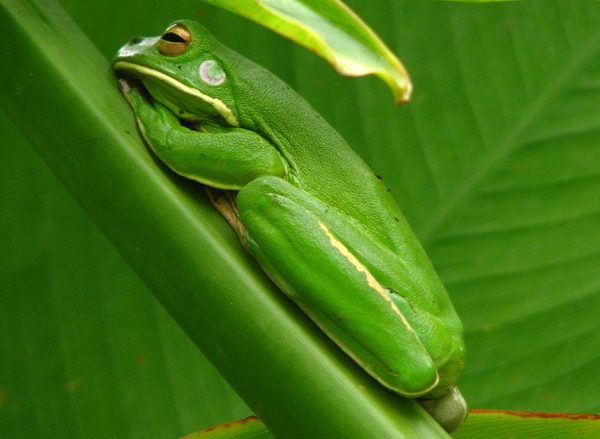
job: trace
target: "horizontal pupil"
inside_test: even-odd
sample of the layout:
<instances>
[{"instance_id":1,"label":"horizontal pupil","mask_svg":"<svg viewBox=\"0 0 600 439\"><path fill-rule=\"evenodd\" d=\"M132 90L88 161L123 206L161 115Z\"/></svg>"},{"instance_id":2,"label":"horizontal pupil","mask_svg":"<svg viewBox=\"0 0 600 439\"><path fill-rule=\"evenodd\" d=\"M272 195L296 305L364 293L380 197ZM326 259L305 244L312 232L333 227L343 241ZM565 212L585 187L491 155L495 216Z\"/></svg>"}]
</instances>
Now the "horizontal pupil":
<instances>
[{"instance_id":1,"label":"horizontal pupil","mask_svg":"<svg viewBox=\"0 0 600 439\"><path fill-rule=\"evenodd\" d=\"M181 36L177 34L172 32L169 32L162 35L161 39L165 41L172 42L181 43L185 43L185 41Z\"/></svg>"}]
</instances>

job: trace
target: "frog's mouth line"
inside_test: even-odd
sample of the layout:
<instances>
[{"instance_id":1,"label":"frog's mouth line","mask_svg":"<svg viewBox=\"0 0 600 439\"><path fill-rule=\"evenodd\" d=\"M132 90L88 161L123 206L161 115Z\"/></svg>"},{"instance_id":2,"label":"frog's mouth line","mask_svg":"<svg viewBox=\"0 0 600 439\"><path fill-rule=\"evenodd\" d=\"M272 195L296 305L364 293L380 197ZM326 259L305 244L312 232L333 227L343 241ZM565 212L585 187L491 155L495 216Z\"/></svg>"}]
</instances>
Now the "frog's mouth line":
<instances>
[{"instance_id":1,"label":"frog's mouth line","mask_svg":"<svg viewBox=\"0 0 600 439\"><path fill-rule=\"evenodd\" d=\"M112 67L117 71L122 71L135 73L144 76L150 76L180 91L181 92L199 99L211 105L226 122L235 127L239 127L239 122L231 110L224 102L217 98L214 98L186 85L166 74L142 65L124 61L116 61Z\"/></svg>"}]
</instances>

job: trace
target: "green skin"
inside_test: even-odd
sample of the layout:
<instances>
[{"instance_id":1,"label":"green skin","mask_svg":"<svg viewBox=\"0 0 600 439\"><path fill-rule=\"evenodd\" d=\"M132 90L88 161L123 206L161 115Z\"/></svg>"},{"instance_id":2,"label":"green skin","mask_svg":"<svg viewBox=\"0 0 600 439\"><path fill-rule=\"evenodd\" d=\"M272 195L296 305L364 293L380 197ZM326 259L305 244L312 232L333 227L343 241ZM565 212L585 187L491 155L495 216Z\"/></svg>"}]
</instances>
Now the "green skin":
<instances>
[{"instance_id":1,"label":"green skin","mask_svg":"<svg viewBox=\"0 0 600 439\"><path fill-rule=\"evenodd\" d=\"M175 23L188 31L192 39L181 55L164 55L159 49L160 37L135 39L121 48L112 65L122 79L121 86L134 111L142 134L154 153L176 173L216 189L210 190L213 202L235 228L243 242L268 275L343 350L384 386L406 397L425 398L423 404L447 430L455 429L464 419L467 407L455 386L464 364L462 325L433 266L385 186L337 132L308 103L273 74L219 43L200 23L184 20Z\"/></svg>"}]
</instances>

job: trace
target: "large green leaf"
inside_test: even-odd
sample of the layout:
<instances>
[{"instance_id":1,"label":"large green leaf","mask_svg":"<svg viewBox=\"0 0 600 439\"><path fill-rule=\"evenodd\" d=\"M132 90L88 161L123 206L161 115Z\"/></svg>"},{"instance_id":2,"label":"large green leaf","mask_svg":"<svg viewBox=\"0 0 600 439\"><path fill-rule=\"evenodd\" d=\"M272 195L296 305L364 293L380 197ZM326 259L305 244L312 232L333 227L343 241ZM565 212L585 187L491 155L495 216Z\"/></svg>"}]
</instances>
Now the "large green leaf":
<instances>
[{"instance_id":1,"label":"large green leaf","mask_svg":"<svg viewBox=\"0 0 600 439\"><path fill-rule=\"evenodd\" d=\"M484 5L400 0L347 1L407 64L416 87L412 104L398 109L391 104L386 90L374 80L339 78L315 56L239 18L208 8L201 13L207 26L234 48L263 64L287 80L348 138L353 146L384 178L427 248L450 291L467 329L468 363L461 385L472 407L579 412L599 412L600 299L598 203L600 188L596 176L600 158L599 132L600 12L598 2L566 2L542 0ZM16 132L5 121L2 129L1 196L2 287L0 291L0 431L10 437L111 438L173 438L250 413L204 361L70 199ZM193 18L198 12L175 1L149 7L140 0L118 2L119 14L106 4L63 0L70 12L107 57L132 34L157 34L168 21L185 16Z\"/></svg>"},{"instance_id":2,"label":"large green leaf","mask_svg":"<svg viewBox=\"0 0 600 439\"><path fill-rule=\"evenodd\" d=\"M396 57L370 28L340 0L291 0L283 2L279 0L202 0L208 3L218 6L253 20L285 36L317 53L331 63L340 74L351 76L362 76L374 73L387 83L398 103L408 102L412 91L412 85L404 67Z\"/></svg>"},{"instance_id":3,"label":"large green leaf","mask_svg":"<svg viewBox=\"0 0 600 439\"><path fill-rule=\"evenodd\" d=\"M450 437L414 400L406 400L380 386L345 355L296 307L279 292L241 247L238 241L202 193L202 186L176 176L158 164L137 133L130 111L115 87L116 80L110 67L54 0L7 0L0 7L0 21L12 41L2 40L0 47L13 68L0 71L2 83L15 85L1 90L4 101L13 100L9 113L23 133L140 277L195 343L278 437L303 438L308 436L362 438L369 434L379 437L415 437L441 439ZM31 130L31 120L38 122Z\"/></svg>"}]
</instances>

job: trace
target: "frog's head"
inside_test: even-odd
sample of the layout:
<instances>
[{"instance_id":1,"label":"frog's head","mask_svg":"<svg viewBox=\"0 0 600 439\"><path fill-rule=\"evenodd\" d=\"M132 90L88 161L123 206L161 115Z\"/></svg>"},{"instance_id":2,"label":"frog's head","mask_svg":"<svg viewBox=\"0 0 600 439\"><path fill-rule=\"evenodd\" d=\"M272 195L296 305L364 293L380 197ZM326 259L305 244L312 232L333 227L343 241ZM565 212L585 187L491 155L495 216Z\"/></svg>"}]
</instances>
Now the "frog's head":
<instances>
[{"instance_id":1,"label":"frog's head","mask_svg":"<svg viewBox=\"0 0 600 439\"><path fill-rule=\"evenodd\" d=\"M233 93L234 87L228 73L227 61L218 56L223 53L223 46L200 24L187 20L180 20L168 26L160 37L133 38L119 50L113 62L113 67L122 81L122 87L127 88L142 85L153 99L166 106L181 120L196 121L208 117L215 118L232 126L239 126L239 117Z\"/></svg>"}]
</instances>

